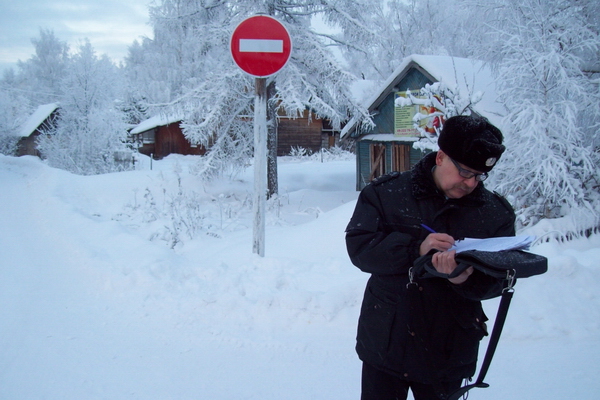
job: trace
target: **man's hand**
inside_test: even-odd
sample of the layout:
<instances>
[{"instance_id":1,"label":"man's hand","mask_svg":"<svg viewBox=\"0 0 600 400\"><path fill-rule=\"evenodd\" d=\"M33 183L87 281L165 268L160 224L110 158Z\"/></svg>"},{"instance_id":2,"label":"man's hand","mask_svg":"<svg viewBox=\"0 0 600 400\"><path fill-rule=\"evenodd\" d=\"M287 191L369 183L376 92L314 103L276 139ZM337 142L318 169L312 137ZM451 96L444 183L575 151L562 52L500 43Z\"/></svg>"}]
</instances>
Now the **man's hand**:
<instances>
[{"instance_id":1,"label":"man's hand","mask_svg":"<svg viewBox=\"0 0 600 400\"><path fill-rule=\"evenodd\" d=\"M444 252L450 249L454 245L455 241L453 237L447 234L443 233L432 233L427 236L425 240L421 243L420 248L420 255L424 255L433 249Z\"/></svg>"},{"instance_id":2,"label":"man's hand","mask_svg":"<svg viewBox=\"0 0 600 400\"><path fill-rule=\"evenodd\" d=\"M458 264L456 263L455 258L456 250L451 250L453 251L438 252L432 255L432 264L437 271L441 273L447 274L451 274L456 268ZM447 279L452 283L455 284L460 284L464 283L473 272L473 267L469 267L456 277Z\"/></svg>"}]
</instances>

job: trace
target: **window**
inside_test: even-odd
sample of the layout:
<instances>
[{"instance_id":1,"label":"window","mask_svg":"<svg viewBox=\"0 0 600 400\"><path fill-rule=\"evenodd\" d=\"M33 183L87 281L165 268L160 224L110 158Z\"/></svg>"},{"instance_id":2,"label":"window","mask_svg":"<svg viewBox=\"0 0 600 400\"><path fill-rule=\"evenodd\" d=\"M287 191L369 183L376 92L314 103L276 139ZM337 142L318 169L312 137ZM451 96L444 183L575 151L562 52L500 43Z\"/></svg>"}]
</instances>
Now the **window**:
<instances>
[{"instance_id":1,"label":"window","mask_svg":"<svg viewBox=\"0 0 600 400\"><path fill-rule=\"evenodd\" d=\"M155 142L155 129L151 129L153 130L149 130L142 133L142 143L145 144L154 144Z\"/></svg>"},{"instance_id":2,"label":"window","mask_svg":"<svg viewBox=\"0 0 600 400\"><path fill-rule=\"evenodd\" d=\"M400 172L408 171L410 168L410 145L400 144L394 144L392 148L392 170Z\"/></svg>"},{"instance_id":3,"label":"window","mask_svg":"<svg viewBox=\"0 0 600 400\"><path fill-rule=\"evenodd\" d=\"M370 181L384 174L385 174L385 160L386 146L383 144L370 144L370 158L371 170L369 180Z\"/></svg>"}]
</instances>

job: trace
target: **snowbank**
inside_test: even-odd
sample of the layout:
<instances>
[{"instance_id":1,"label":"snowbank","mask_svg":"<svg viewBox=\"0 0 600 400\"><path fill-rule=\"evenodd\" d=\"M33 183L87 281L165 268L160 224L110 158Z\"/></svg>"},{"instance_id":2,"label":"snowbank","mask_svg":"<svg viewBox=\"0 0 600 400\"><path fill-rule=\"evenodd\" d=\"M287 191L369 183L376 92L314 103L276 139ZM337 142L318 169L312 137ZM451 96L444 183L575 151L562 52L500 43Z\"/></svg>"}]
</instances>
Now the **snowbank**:
<instances>
[{"instance_id":1,"label":"snowbank","mask_svg":"<svg viewBox=\"0 0 600 400\"><path fill-rule=\"evenodd\" d=\"M354 353L355 326L367 276L352 266L346 256L343 231L355 204L354 161L301 161L284 158L280 160L280 195L268 204L265 258L252 254L251 169L235 180L207 183L187 173L194 157L169 157L150 166L142 162L138 171L94 176L78 176L48 167L35 157L0 157L0 225L0 326L0 399L352 399L359 398L360 364ZM550 271L542 276L519 281L503 337L487 379L492 388L472 391L471 398L501 399L508 398L539 399L595 398L600 387L596 377L598 372L600 304L596 289L600 284L600 238L596 236L563 244L545 243L533 250L550 258ZM485 304L489 317L495 316L496 299ZM182 216L183 209L194 213Z\"/></svg>"}]
</instances>

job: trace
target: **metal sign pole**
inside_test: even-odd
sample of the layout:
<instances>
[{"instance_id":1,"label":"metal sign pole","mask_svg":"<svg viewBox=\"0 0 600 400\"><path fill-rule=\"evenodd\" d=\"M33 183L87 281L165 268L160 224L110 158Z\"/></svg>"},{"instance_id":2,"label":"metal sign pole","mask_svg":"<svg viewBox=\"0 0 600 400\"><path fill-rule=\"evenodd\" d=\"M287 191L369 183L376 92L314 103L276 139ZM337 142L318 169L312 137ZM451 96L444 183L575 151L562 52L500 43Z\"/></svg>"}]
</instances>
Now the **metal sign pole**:
<instances>
[{"instance_id":1,"label":"metal sign pole","mask_svg":"<svg viewBox=\"0 0 600 400\"><path fill-rule=\"evenodd\" d=\"M263 257L265 252L265 219L267 191L267 98L266 77L271 76L278 72L289 60L292 49L291 37L285 26L274 18L262 14L245 19L235 28L230 41L230 49L233 60L242 70L255 78L254 153L254 195L253 210L254 214L253 235L253 252Z\"/></svg>"},{"instance_id":2,"label":"metal sign pole","mask_svg":"<svg viewBox=\"0 0 600 400\"><path fill-rule=\"evenodd\" d=\"M253 252L262 257L265 255L265 220L267 189L267 116L267 101L266 78L256 78L255 79L254 127L254 180L255 184L254 191L253 211L254 215L253 238Z\"/></svg>"}]
</instances>

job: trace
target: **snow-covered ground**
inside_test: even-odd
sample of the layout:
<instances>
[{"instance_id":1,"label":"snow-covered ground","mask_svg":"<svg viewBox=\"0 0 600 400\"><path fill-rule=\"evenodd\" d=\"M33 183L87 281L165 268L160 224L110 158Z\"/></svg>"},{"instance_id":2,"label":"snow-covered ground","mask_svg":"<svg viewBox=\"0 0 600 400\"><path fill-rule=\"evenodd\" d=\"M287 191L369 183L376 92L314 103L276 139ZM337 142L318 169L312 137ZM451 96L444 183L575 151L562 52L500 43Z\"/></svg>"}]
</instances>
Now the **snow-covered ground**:
<instances>
[{"instance_id":1,"label":"snow-covered ground","mask_svg":"<svg viewBox=\"0 0 600 400\"><path fill-rule=\"evenodd\" d=\"M345 252L344 229L355 205L354 161L279 160L279 199L268 203L265 258L252 254L252 168L236 179L208 184L189 174L190 157L171 157L151 165L144 159L137 171L85 177L50 168L34 157L0 157L0 399L207 399L258 399L262 400L359 399L361 365L354 352L355 327L367 275L352 266ZM532 250L549 258L548 274L519 281L501 342L487 377L490 389L472 389L470 399L597 399L600 392L600 296L600 236L564 243L543 243ZM495 314L497 299L484 303L491 320Z\"/></svg>"}]
</instances>

